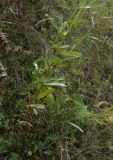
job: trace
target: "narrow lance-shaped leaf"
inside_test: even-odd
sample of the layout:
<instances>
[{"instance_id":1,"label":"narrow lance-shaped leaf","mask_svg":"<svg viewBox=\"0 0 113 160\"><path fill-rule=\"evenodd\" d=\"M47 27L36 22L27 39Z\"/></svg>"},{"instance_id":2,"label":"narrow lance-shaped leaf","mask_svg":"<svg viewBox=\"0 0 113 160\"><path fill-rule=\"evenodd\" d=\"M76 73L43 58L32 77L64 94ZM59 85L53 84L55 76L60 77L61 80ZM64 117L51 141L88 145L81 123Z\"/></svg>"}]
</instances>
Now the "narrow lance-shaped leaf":
<instances>
[{"instance_id":1,"label":"narrow lance-shaped leaf","mask_svg":"<svg viewBox=\"0 0 113 160\"><path fill-rule=\"evenodd\" d=\"M81 55L81 53L77 51L62 51L61 54L68 56L80 57Z\"/></svg>"},{"instance_id":2,"label":"narrow lance-shaped leaf","mask_svg":"<svg viewBox=\"0 0 113 160\"><path fill-rule=\"evenodd\" d=\"M50 82L52 83L47 83L48 86L56 86L65 87L67 86L63 83L55 82Z\"/></svg>"},{"instance_id":3,"label":"narrow lance-shaped leaf","mask_svg":"<svg viewBox=\"0 0 113 160\"><path fill-rule=\"evenodd\" d=\"M38 95L37 99L41 99L47 96L52 93L53 93L54 89L53 88L49 88L43 91Z\"/></svg>"},{"instance_id":4,"label":"narrow lance-shaped leaf","mask_svg":"<svg viewBox=\"0 0 113 160\"><path fill-rule=\"evenodd\" d=\"M30 106L32 108L41 109L45 109L45 105L41 104L30 104L27 106Z\"/></svg>"},{"instance_id":5,"label":"narrow lance-shaped leaf","mask_svg":"<svg viewBox=\"0 0 113 160\"><path fill-rule=\"evenodd\" d=\"M83 130L77 125L73 123L69 122L68 121L69 124L76 128L83 133Z\"/></svg>"}]
</instances>

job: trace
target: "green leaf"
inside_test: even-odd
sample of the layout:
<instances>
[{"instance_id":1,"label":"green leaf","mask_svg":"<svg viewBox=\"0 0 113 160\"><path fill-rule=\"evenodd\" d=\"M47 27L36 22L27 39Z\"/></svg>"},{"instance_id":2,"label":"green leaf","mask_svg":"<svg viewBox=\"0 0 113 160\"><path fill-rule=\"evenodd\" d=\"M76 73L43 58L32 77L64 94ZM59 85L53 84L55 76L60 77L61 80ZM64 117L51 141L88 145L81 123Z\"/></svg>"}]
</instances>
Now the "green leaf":
<instances>
[{"instance_id":1,"label":"green leaf","mask_svg":"<svg viewBox=\"0 0 113 160\"><path fill-rule=\"evenodd\" d=\"M47 138L48 140L53 141L54 141L54 142L59 140L59 136L56 134L49 134Z\"/></svg>"},{"instance_id":2,"label":"green leaf","mask_svg":"<svg viewBox=\"0 0 113 160\"><path fill-rule=\"evenodd\" d=\"M53 88L49 88L45 90L40 93L37 98L38 100L43 98L47 96L52 93L53 93L54 89Z\"/></svg>"},{"instance_id":3,"label":"green leaf","mask_svg":"<svg viewBox=\"0 0 113 160\"><path fill-rule=\"evenodd\" d=\"M26 121L18 121L19 124L22 125L26 126L33 127L32 124Z\"/></svg>"},{"instance_id":4,"label":"green leaf","mask_svg":"<svg viewBox=\"0 0 113 160\"><path fill-rule=\"evenodd\" d=\"M88 5L83 5L79 8L85 9L89 9L93 7L94 6Z\"/></svg>"},{"instance_id":5,"label":"green leaf","mask_svg":"<svg viewBox=\"0 0 113 160\"><path fill-rule=\"evenodd\" d=\"M62 45L60 46L59 44L58 48L65 49L65 48L69 48L69 45Z\"/></svg>"},{"instance_id":6,"label":"green leaf","mask_svg":"<svg viewBox=\"0 0 113 160\"><path fill-rule=\"evenodd\" d=\"M81 96L79 95L74 95L73 99L75 104L76 106L77 104L77 113L79 116L83 116L89 113L87 109L87 105L86 107Z\"/></svg>"},{"instance_id":7,"label":"green leaf","mask_svg":"<svg viewBox=\"0 0 113 160\"><path fill-rule=\"evenodd\" d=\"M12 152L11 155L11 156L10 160L21 160L20 156L16 153Z\"/></svg>"},{"instance_id":8,"label":"green leaf","mask_svg":"<svg viewBox=\"0 0 113 160\"><path fill-rule=\"evenodd\" d=\"M58 57L57 57L53 58L53 60L51 62L51 64L56 65L62 65L63 64L61 59Z\"/></svg>"},{"instance_id":9,"label":"green leaf","mask_svg":"<svg viewBox=\"0 0 113 160\"><path fill-rule=\"evenodd\" d=\"M32 151L28 151L28 155L31 156L32 156Z\"/></svg>"},{"instance_id":10,"label":"green leaf","mask_svg":"<svg viewBox=\"0 0 113 160\"><path fill-rule=\"evenodd\" d=\"M69 124L76 128L83 133L83 130L77 125L73 123L69 122L68 121Z\"/></svg>"},{"instance_id":11,"label":"green leaf","mask_svg":"<svg viewBox=\"0 0 113 160\"><path fill-rule=\"evenodd\" d=\"M78 111L78 115L83 116L88 114L89 113L87 109L87 106L83 105L80 105Z\"/></svg>"},{"instance_id":12,"label":"green leaf","mask_svg":"<svg viewBox=\"0 0 113 160\"><path fill-rule=\"evenodd\" d=\"M65 87L67 86L63 83L55 82L50 82L52 83L47 83L48 86L56 86Z\"/></svg>"},{"instance_id":13,"label":"green leaf","mask_svg":"<svg viewBox=\"0 0 113 160\"><path fill-rule=\"evenodd\" d=\"M87 21L83 19L74 19L70 21L69 24L72 28L73 27L80 25L81 24L83 24Z\"/></svg>"},{"instance_id":14,"label":"green leaf","mask_svg":"<svg viewBox=\"0 0 113 160\"><path fill-rule=\"evenodd\" d=\"M44 100L44 101L47 105L48 106L53 106L55 102L54 96L51 94L47 96Z\"/></svg>"},{"instance_id":15,"label":"green leaf","mask_svg":"<svg viewBox=\"0 0 113 160\"><path fill-rule=\"evenodd\" d=\"M62 36L66 36L68 33L68 31L63 30L59 32L59 35Z\"/></svg>"},{"instance_id":16,"label":"green leaf","mask_svg":"<svg viewBox=\"0 0 113 160\"><path fill-rule=\"evenodd\" d=\"M28 89L27 88L23 88L22 90L21 88L20 95L25 95L29 94Z\"/></svg>"},{"instance_id":17,"label":"green leaf","mask_svg":"<svg viewBox=\"0 0 113 160\"><path fill-rule=\"evenodd\" d=\"M70 45L66 45L58 44L53 44L53 48L65 49L70 47Z\"/></svg>"},{"instance_id":18,"label":"green leaf","mask_svg":"<svg viewBox=\"0 0 113 160\"><path fill-rule=\"evenodd\" d=\"M37 110L41 109L45 109L45 105L41 104L31 104L27 106L30 106L32 108L39 109Z\"/></svg>"},{"instance_id":19,"label":"green leaf","mask_svg":"<svg viewBox=\"0 0 113 160\"><path fill-rule=\"evenodd\" d=\"M48 155L52 155L52 151L48 150L47 150L43 152L45 153L43 154Z\"/></svg>"},{"instance_id":20,"label":"green leaf","mask_svg":"<svg viewBox=\"0 0 113 160\"><path fill-rule=\"evenodd\" d=\"M43 148L44 146L44 142L40 140L39 140L37 144L35 144L34 148L34 152L36 152L38 150Z\"/></svg>"},{"instance_id":21,"label":"green leaf","mask_svg":"<svg viewBox=\"0 0 113 160\"><path fill-rule=\"evenodd\" d=\"M81 95L77 94L76 93L73 97L75 103L79 105L84 104L83 101L83 97L82 99Z\"/></svg>"},{"instance_id":22,"label":"green leaf","mask_svg":"<svg viewBox=\"0 0 113 160\"><path fill-rule=\"evenodd\" d=\"M61 55L62 54L68 56L80 57L81 55L81 53L77 51L62 51Z\"/></svg>"}]
</instances>

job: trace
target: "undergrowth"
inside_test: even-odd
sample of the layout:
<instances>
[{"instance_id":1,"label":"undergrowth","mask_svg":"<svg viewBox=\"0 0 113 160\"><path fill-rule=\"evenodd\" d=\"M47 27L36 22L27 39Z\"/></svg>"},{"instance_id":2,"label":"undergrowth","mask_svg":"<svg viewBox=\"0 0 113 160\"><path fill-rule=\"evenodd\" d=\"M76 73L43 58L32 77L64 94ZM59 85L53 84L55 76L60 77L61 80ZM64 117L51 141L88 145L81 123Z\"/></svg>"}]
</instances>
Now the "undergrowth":
<instances>
[{"instance_id":1,"label":"undergrowth","mask_svg":"<svg viewBox=\"0 0 113 160\"><path fill-rule=\"evenodd\" d=\"M24 0L25 1L3 1L0 5L0 43L1 41L0 50L1 62L6 68L7 76L4 80L2 73L0 87L1 91L0 96L0 159L3 160L7 159L12 160L78 160L113 160L113 126L112 124L113 120L112 107L113 99L113 75L112 66L113 68L112 53L113 48L112 41L112 34L113 30L112 25L112 1L91 1L86 0L78 1L67 1L63 0L55 1L46 0L37 2Z\"/></svg>"}]
</instances>

